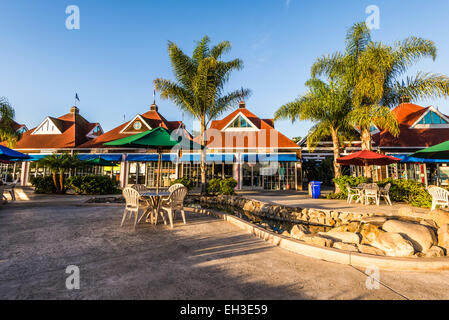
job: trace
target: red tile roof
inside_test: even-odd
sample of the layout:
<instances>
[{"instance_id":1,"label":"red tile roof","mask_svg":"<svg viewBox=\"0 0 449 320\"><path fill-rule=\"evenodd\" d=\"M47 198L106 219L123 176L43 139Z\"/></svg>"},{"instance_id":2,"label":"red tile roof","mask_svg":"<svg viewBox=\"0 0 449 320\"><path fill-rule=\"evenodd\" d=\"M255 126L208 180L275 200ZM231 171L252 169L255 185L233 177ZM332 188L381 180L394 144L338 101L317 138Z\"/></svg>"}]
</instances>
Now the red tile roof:
<instances>
[{"instance_id":1,"label":"red tile roof","mask_svg":"<svg viewBox=\"0 0 449 320\"><path fill-rule=\"evenodd\" d=\"M207 147L215 149L232 148L245 148L252 149L275 148L280 148L299 149L298 145L274 128L273 119L261 119L245 108L239 108L221 120L215 120L211 122L210 128L206 131ZM257 127L261 131L221 131L240 113L242 114ZM200 143L200 136L197 136L193 141Z\"/></svg>"},{"instance_id":2,"label":"red tile roof","mask_svg":"<svg viewBox=\"0 0 449 320\"><path fill-rule=\"evenodd\" d=\"M62 133L60 134L38 134L34 135L32 134L37 127L23 133L22 138L17 143L14 149L20 150L31 149L67 149L76 148L90 139L86 135L98 125L98 123L91 123L77 113L72 112L57 118L49 117L55 124Z\"/></svg>"},{"instance_id":3,"label":"red tile roof","mask_svg":"<svg viewBox=\"0 0 449 320\"><path fill-rule=\"evenodd\" d=\"M89 141L79 146L79 148L112 148L109 146L104 146L104 143L119 139L124 137L129 136L129 134L119 133L135 118L101 135L96 138ZM155 128L161 126L171 131L176 129L180 127L182 123L181 121L167 121L158 111L154 110L149 111L140 115L148 124L151 128Z\"/></svg>"},{"instance_id":4,"label":"red tile roof","mask_svg":"<svg viewBox=\"0 0 449 320\"><path fill-rule=\"evenodd\" d=\"M395 137L385 130L379 133L374 134L372 138L375 146L384 147L427 147L435 145L445 141L449 140L449 128L433 128L411 129L410 127L431 107L422 107L418 105L410 103L403 103L392 110L398 121L400 132L399 136Z\"/></svg>"}]
</instances>

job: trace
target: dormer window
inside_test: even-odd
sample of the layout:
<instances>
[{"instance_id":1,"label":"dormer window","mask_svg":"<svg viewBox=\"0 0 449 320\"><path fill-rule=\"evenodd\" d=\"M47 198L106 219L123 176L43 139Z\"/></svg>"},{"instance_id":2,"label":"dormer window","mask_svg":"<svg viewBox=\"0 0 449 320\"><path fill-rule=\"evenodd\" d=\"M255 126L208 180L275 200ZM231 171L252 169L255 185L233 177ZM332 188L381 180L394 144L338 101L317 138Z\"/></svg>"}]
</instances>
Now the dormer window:
<instances>
[{"instance_id":1,"label":"dormer window","mask_svg":"<svg viewBox=\"0 0 449 320\"><path fill-rule=\"evenodd\" d=\"M432 111L430 111L417 123L420 124L429 124L427 125L434 124L448 124L448 122L444 119L439 116L439 115Z\"/></svg>"},{"instance_id":2,"label":"dormer window","mask_svg":"<svg viewBox=\"0 0 449 320\"><path fill-rule=\"evenodd\" d=\"M252 126L241 116L240 116L232 122L229 126L229 128L251 128Z\"/></svg>"}]
</instances>

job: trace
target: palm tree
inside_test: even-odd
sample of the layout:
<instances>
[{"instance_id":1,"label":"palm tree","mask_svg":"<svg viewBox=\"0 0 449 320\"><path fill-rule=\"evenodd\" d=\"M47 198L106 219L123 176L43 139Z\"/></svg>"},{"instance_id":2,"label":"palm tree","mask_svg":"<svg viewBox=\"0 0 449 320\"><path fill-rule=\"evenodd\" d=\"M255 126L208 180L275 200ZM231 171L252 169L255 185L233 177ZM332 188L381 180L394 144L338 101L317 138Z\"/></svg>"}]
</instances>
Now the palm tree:
<instances>
[{"instance_id":1,"label":"palm tree","mask_svg":"<svg viewBox=\"0 0 449 320\"><path fill-rule=\"evenodd\" d=\"M59 155L53 154L45 157L39 160L38 163L40 166L48 168L51 172L55 188L58 193L61 193L62 187L58 184L57 175L59 171L61 164L61 158Z\"/></svg>"},{"instance_id":2,"label":"palm tree","mask_svg":"<svg viewBox=\"0 0 449 320\"><path fill-rule=\"evenodd\" d=\"M307 138L307 143L309 148L313 149L319 141L330 136L332 138L334 158L333 164L335 178L341 177L341 168L337 161L340 156L341 140L344 136L343 133L347 132L350 127L347 116L351 109L351 104L349 92L346 87L338 85L331 80L328 84L318 79L311 79L305 83L309 90L306 94L301 96L294 101L280 107L275 114L275 119L289 119L293 122L296 120L309 120L314 122L315 124L311 129Z\"/></svg>"},{"instance_id":3,"label":"palm tree","mask_svg":"<svg viewBox=\"0 0 449 320\"><path fill-rule=\"evenodd\" d=\"M13 108L5 97L0 97L0 141L6 141L8 146L12 148L20 137L16 130L12 127L13 119L14 121L15 112Z\"/></svg>"},{"instance_id":4,"label":"palm tree","mask_svg":"<svg viewBox=\"0 0 449 320\"><path fill-rule=\"evenodd\" d=\"M39 165L46 167L51 171L54 185L58 193L65 193L65 174L70 171L81 167L85 165L85 162L80 160L76 155L73 155L66 153L60 155L54 154L45 157L39 160ZM59 174L59 183L57 178Z\"/></svg>"},{"instance_id":5,"label":"palm tree","mask_svg":"<svg viewBox=\"0 0 449 320\"><path fill-rule=\"evenodd\" d=\"M449 78L443 75L418 72L415 77L402 78L406 72L420 60L424 58L431 58L435 61L437 49L433 41L423 39L415 37L410 37L391 46L372 41L370 32L365 23L357 23L348 30L346 38L346 49L344 54L339 52L319 58L312 67L312 77L318 77L323 75L338 77L339 81L347 84L351 89L352 110L348 116L353 125L360 130L362 145L362 150L372 150L370 128L374 124L380 128L388 131L396 137L399 133L398 124L390 109L397 105L405 95L413 99L441 98L449 96Z\"/></svg>"},{"instance_id":6,"label":"palm tree","mask_svg":"<svg viewBox=\"0 0 449 320\"><path fill-rule=\"evenodd\" d=\"M168 47L168 51L176 80L176 82L159 78L154 81L156 90L160 92L162 98L171 100L182 110L187 112L200 122L200 129L201 143L204 147L206 144L205 132L209 122L234 105L241 99L249 95L249 90L243 89L225 93L225 85L229 79L231 72L235 70L241 70L243 66L241 59L236 59L229 61L222 61L221 58L224 54L230 51L231 45L228 41L224 41L210 48L210 39L206 36L198 42L191 57L187 56L174 42L169 42ZM206 189L206 167L205 163L206 155L206 149L201 150L201 178L202 194Z\"/></svg>"}]
</instances>

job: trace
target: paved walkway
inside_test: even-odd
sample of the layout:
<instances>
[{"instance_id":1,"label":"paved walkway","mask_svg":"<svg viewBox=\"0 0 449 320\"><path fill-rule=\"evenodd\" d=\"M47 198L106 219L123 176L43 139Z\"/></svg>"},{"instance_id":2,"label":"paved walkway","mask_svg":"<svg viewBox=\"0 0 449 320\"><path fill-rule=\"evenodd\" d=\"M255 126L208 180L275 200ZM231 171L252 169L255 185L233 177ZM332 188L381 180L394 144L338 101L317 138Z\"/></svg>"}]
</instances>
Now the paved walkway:
<instances>
[{"instance_id":1,"label":"paved walkway","mask_svg":"<svg viewBox=\"0 0 449 320\"><path fill-rule=\"evenodd\" d=\"M303 208L308 208L354 212L373 212L380 215L391 215L396 214L401 207L410 207L414 212L421 213L428 213L430 209L426 209L413 207L403 203L393 203L393 206L386 205L382 200L380 206L373 205L349 204L344 200L313 199L308 196L307 192L283 191L282 192L276 191L271 192L259 191L239 191L238 194L247 198L277 204Z\"/></svg>"},{"instance_id":2,"label":"paved walkway","mask_svg":"<svg viewBox=\"0 0 449 320\"><path fill-rule=\"evenodd\" d=\"M163 225L140 225L135 233L131 227L119 228L123 208L116 206L86 206L52 201L38 206L28 201L0 208L0 299L190 299L426 299L449 299L449 272L421 273L381 272L380 279L383 284L378 290L371 290L366 287L367 278L361 270L348 266L326 262L294 254L260 240L221 220L188 213L188 225L177 223L173 230ZM70 291L65 288L66 275L65 270L70 264L80 267L81 289Z\"/></svg>"}]
</instances>

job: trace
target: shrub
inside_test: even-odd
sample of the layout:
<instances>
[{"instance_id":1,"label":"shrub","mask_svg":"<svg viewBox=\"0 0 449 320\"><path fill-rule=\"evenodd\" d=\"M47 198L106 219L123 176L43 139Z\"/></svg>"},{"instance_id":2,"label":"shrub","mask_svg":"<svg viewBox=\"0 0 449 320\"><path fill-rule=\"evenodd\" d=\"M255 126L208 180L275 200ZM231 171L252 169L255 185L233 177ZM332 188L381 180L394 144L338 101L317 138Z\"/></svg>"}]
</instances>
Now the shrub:
<instances>
[{"instance_id":1,"label":"shrub","mask_svg":"<svg viewBox=\"0 0 449 320\"><path fill-rule=\"evenodd\" d=\"M178 183L182 184L190 191L192 188L193 190L193 184L194 184L192 179L186 177L182 177L182 178L177 179L171 182L170 185L173 185Z\"/></svg>"},{"instance_id":2,"label":"shrub","mask_svg":"<svg viewBox=\"0 0 449 320\"><path fill-rule=\"evenodd\" d=\"M67 182L67 186L72 189L73 189L75 193L80 194L96 195L113 194L119 193L116 180L107 176L88 175L84 176L78 176L70 177Z\"/></svg>"},{"instance_id":3,"label":"shrub","mask_svg":"<svg viewBox=\"0 0 449 320\"><path fill-rule=\"evenodd\" d=\"M220 192L221 187L220 184L222 180L223 179L217 178L213 178L215 179L211 179L208 183L207 189L207 193L212 195L219 194Z\"/></svg>"},{"instance_id":4,"label":"shrub","mask_svg":"<svg viewBox=\"0 0 449 320\"><path fill-rule=\"evenodd\" d=\"M226 195L231 195L235 194L235 187L237 186L237 182L235 179L231 178L226 178L228 179L221 180L220 183L220 193Z\"/></svg>"},{"instance_id":5,"label":"shrub","mask_svg":"<svg viewBox=\"0 0 449 320\"><path fill-rule=\"evenodd\" d=\"M31 183L34 188L34 192L40 194L47 194L56 193L57 191L53 182L53 177L51 176L46 176L44 177L35 177L31 178Z\"/></svg>"},{"instance_id":6,"label":"shrub","mask_svg":"<svg viewBox=\"0 0 449 320\"><path fill-rule=\"evenodd\" d=\"M369 180L365 177L342 176L338 178L334 178L333 181L337 184L340 189L340 193L336 194L330 194L326 197L329 199L346 199L348 196L346 185L347 184L351 187L355 187L361 183L365 183Z\"/></svg>"}]
</instances>

